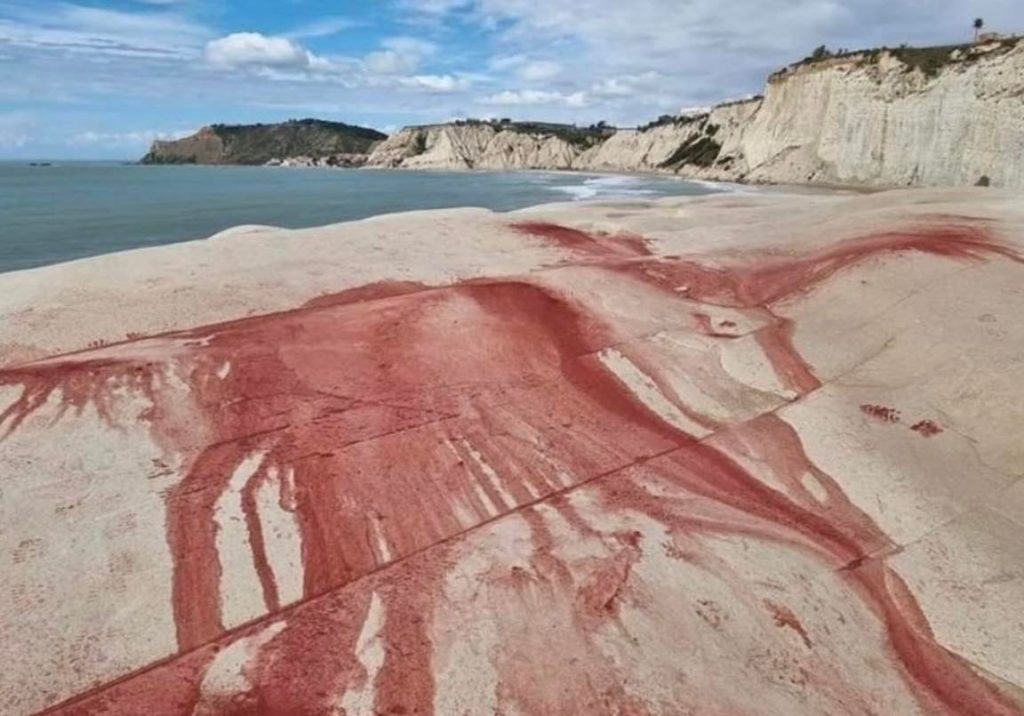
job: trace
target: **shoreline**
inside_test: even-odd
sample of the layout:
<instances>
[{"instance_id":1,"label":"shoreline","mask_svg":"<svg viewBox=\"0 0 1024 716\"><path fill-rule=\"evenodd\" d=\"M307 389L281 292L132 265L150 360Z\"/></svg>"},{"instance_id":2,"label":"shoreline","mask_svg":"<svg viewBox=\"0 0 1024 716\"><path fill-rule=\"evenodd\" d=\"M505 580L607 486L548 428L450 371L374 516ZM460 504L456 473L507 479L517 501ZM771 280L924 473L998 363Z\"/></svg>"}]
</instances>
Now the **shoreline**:
<instances>
[{"instance_id":1,"label":"shoreline","mask_svg":"<svg viewBox=\"0 0 1024 716\"><path fill-rule=\"evenodd\" d=\"M630 176L679 180L691 183L727 188L732 191L778 189L786 192L809 191L839 191L866 194L913 188L930 189L959 188L940 185L926 186L885 185L862 183L795 183L751 182L743 180L716 180L654 169L596 169L558 168L491 168L457 167L316 166L268 164L146 164L134 162L137 166L245 167L290 170L312 170L416 173L420 174L445 173L461 174L484 173L548 173L561 175L608 176Z\"/></svg>"},{"instance_id":2,"label":"shoreline","mask_svg":"<svg viewBox=\"0 0 1024 716\"><path fill-rule=\"evenodd\" d=\"M206 170L140 172L116 162L101 164L81 162L40 170L22 165L6 165L2 170L16 186L10 231L0 244L0 273L30 269L135 248L203 239L234 226L256 224L295 228L307 228L399 212L472 205L505 211L567 200L638 199L677 194L728 191L729 187L665 177L644 177L610 172L492 171L483 176L447 171L418 174L387 169L369 169L360 174L330 174L309 171L291 175L259 172L262 167L205 166ZM70 200L60 200L61 220L45 219L31 208L50 204L47 195L66 189ZM109 196L97 205L83 200L87 193L109 185ZM129 204L117 198L130 189L132 198Z\"/></svg>"}]
</instances>

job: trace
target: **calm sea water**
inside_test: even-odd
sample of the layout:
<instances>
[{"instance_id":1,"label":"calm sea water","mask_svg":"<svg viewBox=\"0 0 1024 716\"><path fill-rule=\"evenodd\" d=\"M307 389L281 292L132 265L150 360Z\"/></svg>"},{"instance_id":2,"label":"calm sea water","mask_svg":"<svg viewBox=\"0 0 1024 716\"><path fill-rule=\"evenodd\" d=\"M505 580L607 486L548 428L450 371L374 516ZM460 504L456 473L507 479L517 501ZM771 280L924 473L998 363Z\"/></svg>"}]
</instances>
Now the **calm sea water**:
<instances>
[{"instance_id":1,"label":"calm sea water","mask_svg":"<svg viewBox=\"0 0 1024 716\"><path fill-rule=\"evenodd\" d=\"M51 166L29 166L25 163L0 162L0 273L128 249L202 238L238 224L259 224L297 228L363 218L384 213L421 209L475 206L504 211L551 201L603 198L635 198L708 193L711 187L671 178L531 172L420 172L247 167L141 166L110 163L56 163Z\"/></svg>"}]
</instances>

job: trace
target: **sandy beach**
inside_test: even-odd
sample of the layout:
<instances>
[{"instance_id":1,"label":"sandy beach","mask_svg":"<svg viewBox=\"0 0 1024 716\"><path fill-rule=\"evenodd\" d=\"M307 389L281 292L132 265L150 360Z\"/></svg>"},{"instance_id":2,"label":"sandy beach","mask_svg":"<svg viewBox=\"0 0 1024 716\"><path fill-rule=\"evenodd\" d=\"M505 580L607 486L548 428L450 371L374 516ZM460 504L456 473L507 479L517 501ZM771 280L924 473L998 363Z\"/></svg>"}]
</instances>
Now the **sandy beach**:
<instances>
[{"instance_id":1,"label":"sandy beach","mask_svg":"<svg viewBox=\"0 0 1024 716\"><path fill-rule=\"evenodd\" d=\"M626 202L554 204L504 214L475 209L416 212L310 229L239 227L202 241L143 249L0 275L0 546L4 578L0 593L0 710L5 713L114 714L822 714L1015 714L1024 710L1024 441L1024 206L1012 192L961 188L852 193L770 191Z\"/></svg>"}]
</instances>

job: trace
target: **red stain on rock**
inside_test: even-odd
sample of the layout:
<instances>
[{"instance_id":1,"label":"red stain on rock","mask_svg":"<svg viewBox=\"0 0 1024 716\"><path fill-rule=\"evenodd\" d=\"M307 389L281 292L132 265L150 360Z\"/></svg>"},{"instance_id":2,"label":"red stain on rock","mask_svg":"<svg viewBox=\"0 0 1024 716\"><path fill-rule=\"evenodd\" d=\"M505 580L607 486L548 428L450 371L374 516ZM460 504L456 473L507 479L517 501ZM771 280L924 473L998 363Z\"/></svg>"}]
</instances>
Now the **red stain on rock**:
<instances>
[{"instance_id":1,"label":"red stain on rock","mask_svg":"<svg viewBox=\"0 0 1024 716\"><path fill-rule=\"evenodd\" d=\"M763 603L772 614L774 622L778 627L783 627L791 629L798 634L808 649L812 649L812 643L807 632L800 621L792 611L787 607L778 604L768 599L764 599Z\"/></svg>"},{"instance_id":2,"label":"red stain on rock","mask_svg":"<svg viewBox=\"0 0 1024 716\"><path fill-rule=\"evenodd\" d=\"M512 228L522 233L546 239L562 247L604 257L616 257L647 256L651 253L644 238L638 235L626 233L610 234L599 232L588 232L548 222L533 221L513 224Z\"/></svg>"},{"instance_id":3,"label":"red stain on rock","mask_svg":"<svg viewBox=\"0 0 1024 716\"><path fill-rule=\"evenodd\" d=\"M978 674L967 661L938 644L927 620L909 589L900 577L882 562L876 561L864 565L852 575L853 580L869 598L868 602L877 610L886 627L891 646L905 669L926 712L934 713L1011 715L1020 713L1019 707Z\"/></svg>"},{"instance_id":4,"label":"red stain on rock","mask_svg":"<svg viewBox=\"0 0 1024 716\"><path fill-rule=\"evenodd\" d=\"M701 333L710 337L725 338L735 338L734 333L724 332L715 326L713 320L707 313L699 312L693 312L692 315L696 329ZM733 328L737 325L732 321L719 321L717 325L721 328Z\"/></svg>"},{"instance_id":5,"label":"red stain on rock","mask_svg":"<svg viewBox=\"0 0 1024 716\"><path fill-rule=\"evenodd\" d=\"M875 404L863 404L859 407L864 414L879 421L889 423L898 423L901 419L900 411L894 408L884 406Z\"/></svg>"},{"instance_id":6,"label":"red stain on rock","mask_svg":"<svg viewBox=\"0 0 1024 716\"><path fill-rule=\"evenodd\" d=\"M433 701L431 619L447 566L437 547L382 574L380 568L569 486L593 479L608 508L641 511L674 533L709 532L748 534L797 546L830 561L856 587L886 625L892 647L923 704L956 712L1010 714L1015 708L963 662L936 643L906 586L873 556L888 540L803 453L796 434L774 417L736 428L718 444L694 441L645 407L595 356L617 340L614 327L561 294L520 281L480 281L439 289L389 283L314 300L302 309L215 325L166 337L188 347L172 360L188 379L189 398L204 430L201 444L190 443L166 408L158 369L145 361L66 358L0 371L0 385L22 384L23 394L0 415L7 436L60 390L63 409L92 407L113 423L114 385L147 396L154 407L146 417L160 441L192 456L187 473L166 495L167 537L174 563L173 606L183 656L61 710L70 714L90 703L120 714L158 700L176 714L193 710L202 674L217 646L258 629L223 623L217 507L222 499L237 500L245 516L253 565L268 614L284 606L267 552L255 493L273 470L295 475L280 497L299 522L305 601L293 619L259 651L246 701L263 713L321 713L336 707L340 694L370 678L353 653L375 592L383 604L384 662L372 685L376 712L430 712ZM966 260L994 254L1020 259L975 228L953 227L867 237L802 256L776 257L738 268L646 259L631 241L533 222L517 229L608 260L608 269L708 303L765 311L774 321L756 337L782 380L800 394L820 385L794 345L792 323L772 311L775 303L818 284L848 265L885 252L920 251ZM579 628L588 633L587 613L614 615L640 550L638 538L620 535L609 559L595 562L577 593ZM551 534L532 510L525 510L534 543L533 572L553 585L571 578L571 570L554 555ZM562 694L530 695L530 670L510 677L520 704L568 706ZM772 488L740 465L742 455L766 462L785 489ZM770 603L775 623L795 630L809 647L811 639L790 610ZM882 406L863 406L867 415L893 423L899 414ZM533 635L516 632L508 644L529 656ZM622 690L595 700L644 708ZM362 576L366 587L344 597L327 594ZM826 499L809 492L800 476L808 470ZM233 477L249 458L259 463L252 474ZM593 539L581 519L568 523ZM651 492L650 481L675 488ZM508 589L529 588L521 579Z\"/></svg>"},{"instance_id":7,"label":"red stain on rock","mask_svg":"<svg viewBox=\"0 0 1024 716\"><path fill-rule=\"evenodd\" d=\"M943 432L943 428L934 421L926 419L913 424L910 429L918 433L924 437L932 437Z\"/></svg>"},{"instance_id":8,"label":"red stain on rock","mask_svg":"<svg viewBox=\"0 0 1024 716\"><path fill-rule=\"evenodd\" d=\"M382 281L352 288L338 292L330 293L314 298L304 304L302 308L320 308L366 302L406 295L431 288L419 282L405 281Z\"/></svg>"},{"instance_id":9,"label":"red stain on rock","mask_svg":"<svg viewBox=\"0 0 1024 716\"><path fill-rule=\"evenodd\" d=\"M814 373L813 369L800 354L794 344L794 323L788 319L776 317L775 322L757 332L755 338L783 385L799 395L805 395L821 386L821 382Z\"/></svg>"},{"instance_id":10,"label":"red stain on rock","mask_svg":"<svg viewBox=\"0 0 1024 716\"><path fill-rule=\"evenodd\" d=\"M905 231L881 233L844 241L834 246L800 255L771 255L750 264L709 266L688 260L667 260L662 258L616 264L608 267L678 294L707 303L738 308L763 308L778 322L758 333L758 340L786 386L802 395L818 387L820 382L792 344L792 327L787 320L777 316L771 309L774 304L815 287L843 269L876 256L904 252L920 252L962 260L980 260L995 254L1021 263L1024 259L1016 251L997 242L984 225L956 221L955 217L935 217L935 221ZM615 254L592 236L574 229L546 224L516 224L519 230L548 239L564 247L613 258Z\"/></svg>"},{"instance_id":11,"label":"red stain on rock","mask_svg":"<svg viewBox=\"0 0 1024 716\"><path fill-rule=\"evenodd\" d=\"M589 572L586 581L579 587L577 592L581 610L584 614L598 619L617 616L619 602L627 585L633 566L641 557L640 533L635 532L617 536L621 546L615 550L610 558L599 560Z\"/></svg>"},{"instance_id":12,"label":"red stain on rock","mask_svg":"<svg viewBox=\"0 0 1024 716\"><path fill-rule=\"evenodd\" d=\"M38 410L57 392L60 400L59 417L70 411L79 414L91 405L104 421L111 425L114 395L119 388L130 394L142 394L156 404L153 367L145 362L128 362L109 359L86 359L71 363L60 361L46 361L0 370L0 385L21 385L22 391L20 397L0 412L0 439L9 436L32 414Z\"/></svg>"},{"instance_id":13,"label":"red stain on rock","mask_svg":"<svg viewBox=\"0 0 1024 716\"><path fill-rule=\"evenodd\" d=\"M692 315L696 326L699 331L707 335L714 335L715 331L713 327L711 318L708 314L700 312L694 312Z\"/></svg>"},{"instance_id":14,"label":"red stain on rock","mask_svg":"<svg viewBox=\"0 0 1024 716\"><path fill-rule=\"evenodd\" d=\"M447 569L442 559L444 550L440 550L415 568L406 571L406 578L382 583L380 591L384 604L384 623L381 635L386 651L385 659L374 685L374 714L422 714L433 713L434 677L431 661L433 650L430 633L436 600L442 591L442 580Z\"/></svg>"}]
</instances>

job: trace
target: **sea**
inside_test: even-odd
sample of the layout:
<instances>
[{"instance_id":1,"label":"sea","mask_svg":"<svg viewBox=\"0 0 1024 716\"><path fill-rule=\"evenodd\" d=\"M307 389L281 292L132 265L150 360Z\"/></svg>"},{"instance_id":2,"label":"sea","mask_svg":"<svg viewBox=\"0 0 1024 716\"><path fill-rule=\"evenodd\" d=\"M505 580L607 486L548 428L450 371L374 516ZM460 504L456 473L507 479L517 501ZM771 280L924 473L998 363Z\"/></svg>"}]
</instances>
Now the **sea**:
<instances>
[{"instance_id":1,"label":"sea","mask_svg":"<svg viewBox=\"0 0 1024 716\"><path fill-rule=\"evenodd\" d=\"M593 174L569 172L473 172L213 166L149 166L112 162L0 162L0 272L19 270L123 250L204 238L242 223L294 228L316 226L402 211L470 206L506 211L549 202L646 198L706 194L726 189L711 184L690 182L674 177Z\"/></svg>"}]
</instances>

